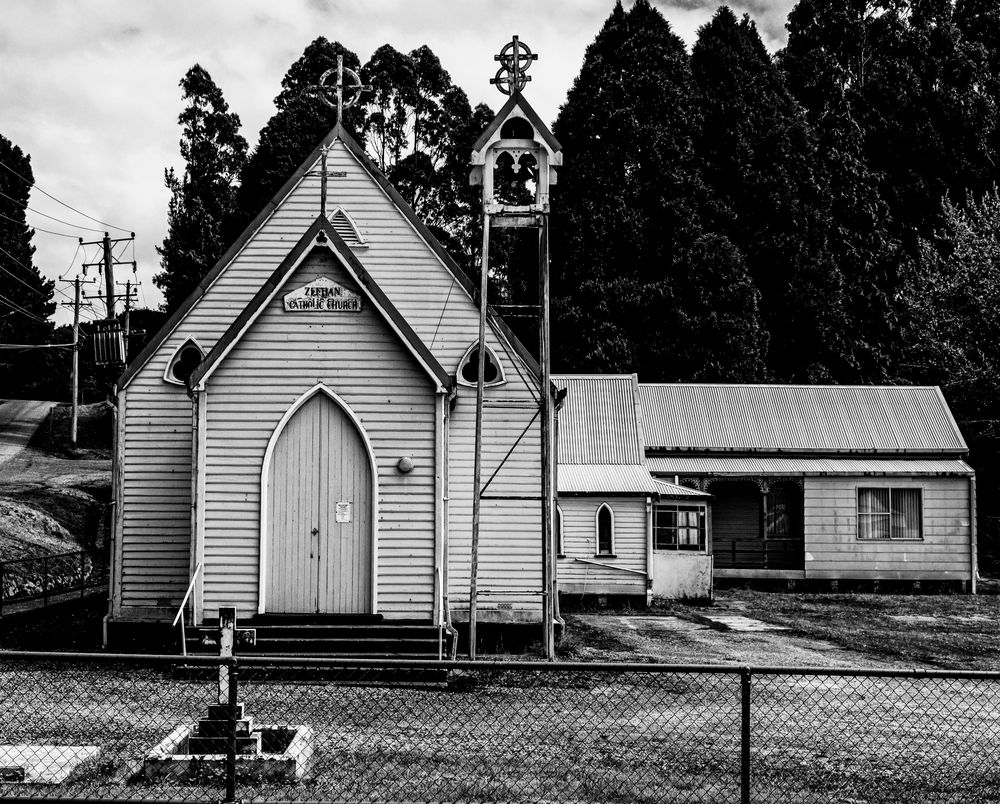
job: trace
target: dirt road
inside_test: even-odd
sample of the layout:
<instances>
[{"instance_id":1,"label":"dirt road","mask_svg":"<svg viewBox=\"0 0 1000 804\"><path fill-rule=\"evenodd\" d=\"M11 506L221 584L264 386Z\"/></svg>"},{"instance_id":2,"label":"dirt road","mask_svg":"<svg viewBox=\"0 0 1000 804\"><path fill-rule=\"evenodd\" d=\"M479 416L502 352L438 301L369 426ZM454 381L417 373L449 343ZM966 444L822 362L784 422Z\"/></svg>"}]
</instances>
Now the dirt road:
<instances>
[{"instance_id":1,"label":"dirt road","mask_svg":"<svg viewBox=\"0 0 1000 804\"><path fill-rule=\"evenodd\" d=\"M827 641L791 633L786 629L744 616L739 602L702 608L694 607L683 615L661 614L611 615L613 614L567 614L567 631L570 638L577 629L579 641L586 644L578 649L576 658L592 661L654 661L670 663L747 664L761 666L863 667L873 668L899 665L861 651L851 650ZM915 662L905 662L906 667L916 666Z\"/></svg>"},{"instance_id":2,"label":"dirt road","mask_svg":"<svg viewBox=\"0 0 1000 804\"><path fill-rule=\"evenodd\" d=\"M26 445L56 403L49 401L21 400L0 401L0 479L4 476L4 464L19 453Z\"/></svg>"}]
</instances>

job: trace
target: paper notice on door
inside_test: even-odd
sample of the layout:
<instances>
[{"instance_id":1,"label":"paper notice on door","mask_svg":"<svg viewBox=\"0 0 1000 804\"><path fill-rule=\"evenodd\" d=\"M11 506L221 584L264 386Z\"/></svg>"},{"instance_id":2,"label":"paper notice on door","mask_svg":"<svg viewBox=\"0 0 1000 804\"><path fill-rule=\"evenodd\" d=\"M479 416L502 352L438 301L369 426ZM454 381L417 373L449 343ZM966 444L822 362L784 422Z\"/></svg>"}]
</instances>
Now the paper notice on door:
<instances>
[{"instance_id":1,"label":"paper notice on door","mask_svg":"<svg viewBox=\"0 0 1000 804\"><path fill-rule=\"evenodd\" d=\"M335 512L335 518L337 523L350 523L352 519L351 511L352 505L350 501L342 501L336 503Z\"/></svg>"}]
</instances>

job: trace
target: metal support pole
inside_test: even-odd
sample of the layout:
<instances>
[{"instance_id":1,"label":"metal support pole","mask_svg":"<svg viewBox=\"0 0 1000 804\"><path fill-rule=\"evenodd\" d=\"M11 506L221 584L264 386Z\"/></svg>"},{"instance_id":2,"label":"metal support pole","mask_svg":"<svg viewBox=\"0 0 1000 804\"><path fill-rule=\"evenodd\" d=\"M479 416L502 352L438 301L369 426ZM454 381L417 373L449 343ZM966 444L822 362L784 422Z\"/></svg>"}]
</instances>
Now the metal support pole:
<instances>
[{"instance_id":1,"label":"metal support pole","mask_svg":"<svg viewBox=\"0 0 1000 804\"><path fill-rule=\"evenodd\" d=\"M551 342L550 338L549 295L548 215L543 213L540 217L538 244L539 276L539 354L541 373L540 405L541 409L542 533L543 602L543 642L546 658L551 661L555 659L555 644L554 623L555 619L553 549L552 540L553 526L553 410L551 393Z\"/></svg>"},{"instance_id":2,"label":"metal support pole","mask_svg":"<svg viewBox=\"0 0 1000 804\"><path fill-rule=\"evenodd\" d=\"M483 412L486 352L485 338L487 309L487 288L489 259L490 217L489 213L484 213L480 287L479 349L475 427L473 509L470 567L469 632L469 656L471 660L476 660L477 622L477 593L481 507L482 456L483 436Z\"/></svg>"},{"instance_id":3,"label":"metal support pole","mask_svg":"<svg viewBox=\"0 0 1000 804\"><path fill-rule=\"evenodd\" d=\"M86 553L82 551L80 553L80 579L81 599L85 597L86 582L85 584L86 562Z\"/></svg>"},{"instance_id":4,"label":"metal support pole","mask_svg":"<svg viewBox=\"0 0 1000 804\"><path fill-rule=\"evenodd\" d=\"M237 736L238 694L238 673L235 659L231 657L228 660L228 675L229 679L227 717L227 737L225 795L225 802L236 802L236 770Z\"/></svg>"},{"instance_id":5,"label":"metal support pole","mask_svg":"<svg viewBox=\"0 0 1000 804\"><path fill-rule=\"evenodd\" d=\"M745 667L740 670L741 689L741 804L750 804L751 799L750 792L751 776L750 733L751 721L750 699L751 689L751 671L749 667Z\"/></svg>"},{"instance_id":6,"label":"metal support pole","mask_svg":"<svg viewBox=\"0 0 1000 804\"><path fill-rule=\"evenodd\" d=\"M49 558L47 554L43 558L43 605L47 606L49 591Z\"/></svg>"}]
</instances>

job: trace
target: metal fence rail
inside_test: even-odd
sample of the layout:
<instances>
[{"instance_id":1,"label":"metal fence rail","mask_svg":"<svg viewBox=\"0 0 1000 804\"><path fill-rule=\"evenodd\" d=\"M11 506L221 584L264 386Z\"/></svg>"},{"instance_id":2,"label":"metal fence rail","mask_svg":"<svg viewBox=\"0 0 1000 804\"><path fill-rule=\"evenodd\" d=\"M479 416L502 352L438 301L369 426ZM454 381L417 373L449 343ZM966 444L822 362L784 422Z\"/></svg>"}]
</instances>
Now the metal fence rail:
<instances>
[{"instance_id":1,"label":"metal fence rail","mask_svg":"<svg viewBox=\"0 0 1000 804\"><path fill-rule=\"evenodd\" d=\"M95 560L87 551L75 551L0 562L0 616L5 605L32 600L41 600L47 604L51 596L78 591L85 593L87 589L108 583L108 565Z\"/></svg>"},{"instance_id":2,"label":"metal fence rail","mask_svg":"<svg viewBox=\"0 0 1000 804\"><path fill-rule=\"evenodd\" d=\"M0 798L85 798L131 800L213 800L767 802L991 802L1000 801L1000 673L630 664L443 662L252 658L161 657L0 652Z\"/></svg>"}]
</instances>

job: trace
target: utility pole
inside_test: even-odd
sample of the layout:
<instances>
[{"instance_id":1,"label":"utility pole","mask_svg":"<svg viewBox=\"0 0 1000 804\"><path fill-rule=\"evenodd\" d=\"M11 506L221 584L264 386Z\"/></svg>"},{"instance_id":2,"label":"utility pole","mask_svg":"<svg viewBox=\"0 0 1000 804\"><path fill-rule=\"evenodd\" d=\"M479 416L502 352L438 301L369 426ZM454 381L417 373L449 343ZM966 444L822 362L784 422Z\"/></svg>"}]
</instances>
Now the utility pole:
<instances>
[{"instance_id":1,"label":"utility pole","mask_svg":"<svg viewBox=\"0 0 1000 804\"><path fill-rule=\"evenodd\" d=\"M129 354L130 320L131 301L137 297L137 290L141 283L129 280L124 283L125 290L124 294L120 294L117 298L124 300L123 332L125 355L127 364Z\"/></svg>"},{"instance_id":2,"label":"utility pole","mask_svg":"<svg viewBox=\"0 0 1000 804\"><path fill-rule=\"evenodd\" d=\"M82 280L79 275L73 280L74 288L74 300L71 304L65 301L61 304L73 307L72 369L71 374L71 419L70 438L72 447L76 448L77 442L78 408L79 388L79 322L81 306L91 306L89 302L85 305L81 304L81 286L93 282Z\"/></svg>"},{"instance_id":3,"label":"utility pole","mask_svg":"<svg viewBox=\"0 0 1000 804\"><path fill-rule=\"evenodd\" d=\"M114 308L114 292L113 261L111 245L111 241L108 232L105 232L102 243L103 247L104 279L105 277L107 309L107 317L109 321L115 317Z\"/></svg>"},{"instance_id":4,"label":"utility pole","mask_svg":"<svg viewBox=\"0 0 1000 804\"><path fill-rule=\"evenodd\" d=\"M102 250L102 260L97 263L83 263L84 273L88 267L97 267L103 271L105 288L105 301L107 309L107 320L113 320L115 316L115 294L114 267L120 265L131 265L134 273L136 265L135 261L122 261L114 258L113 249L117 244L125 242L134 242L135 232L129 233L131 237L112 239L106 231L101 241L84 242L81 237L80 246L98 245Z\"/></svg>"},{"instance_id":5,"label":"utility pole","mask_svg":"<svg viewBox=\"0 0 1000 804\"><path fill-rule=\"evenodd\" d=\"M103 321L95 322L95 351L97 365L108 365L108 387L109 401L113 401L116 394L115 378L126 357L121 329L115 317L114 267L118 265L130 264L135 272L136 262L115 260L113 248L120 243L134 243L135 233L131 232L129 237L112 239L106 231L101 241L85 242L80 238L80 246L96 245L101 247L102 258L100 263L83 263L84 273L88 267L97 267L103 270L105 290L104 298L108 317Z\"/></svg>"}]
</instances>

